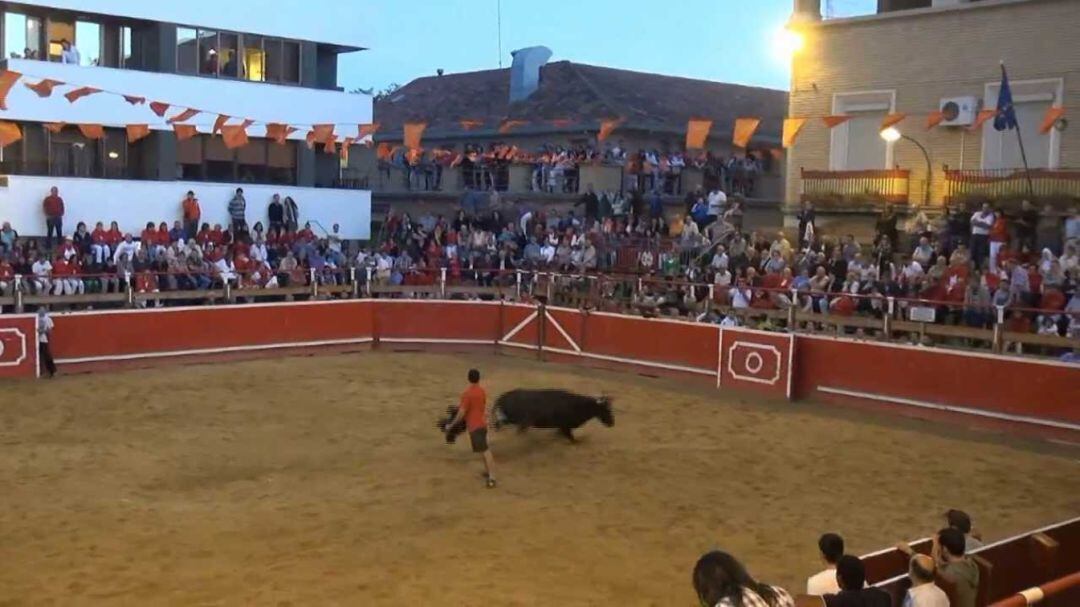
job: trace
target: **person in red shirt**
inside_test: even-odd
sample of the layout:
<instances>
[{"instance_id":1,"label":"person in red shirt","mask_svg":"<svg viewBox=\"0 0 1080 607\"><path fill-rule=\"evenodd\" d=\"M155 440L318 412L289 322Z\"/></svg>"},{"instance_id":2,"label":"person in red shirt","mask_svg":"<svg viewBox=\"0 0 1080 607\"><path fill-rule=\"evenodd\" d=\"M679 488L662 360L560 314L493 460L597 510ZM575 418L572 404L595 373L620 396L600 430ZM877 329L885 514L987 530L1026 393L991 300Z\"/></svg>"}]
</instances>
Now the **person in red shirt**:
<instances>
[{"instance_id":1,"label":"person in red shirt","mask_svg":"<svg viewBox=\"0 0 1080 607\"><path fill-rule=\"evenodd\" d=\"M9 289L13 288L13 284L15 273L13 267L6 257L0 257L0 295L10 295Z\"/></svg>"},{"instance_id":2,"label":"person in red shirt","mask_svg":"<svg viewBox=\"0 0 1080 607\"><path fill-rule=\"evenodd\" d=\"M210 235L211 231L208 223L203 223L200 229L195 237L196 242L201 246L205 248L205 247L210 241Z\"/></svg>"},{"instance_id":3,"label":"person in red shirt","mask_svg":"<svg viewBox=\"0 0 1080 607\"><path fill-rule=\"evenodd\" d=\"M64 200L58 194L58 188L54 186L50 190L50 194L43 201L43 209L46 220L46 247L52 249L52 239L54 231L57 239L63 238L62 221L65 211Z\"/></svg>"},{"instance_id":4,"label":"person in red shirt","mask_svg":"<svg viewBox=\"0 0 1080 607\"><path fill-rule=\"evenodd\" d=\"M1008 241L1008 226L1006 217L1004 213L1000 208L994 211L994 221L989 231L989 261L991 270L996 270L999 266L999 254Z\"/></svg>"},{"instance_id":5,"label":"person in red shirt","mask_svg":"<svg viewBox=\"0 0 1080 607\"><path fill-rule=\"evenodd\" d=\"M487 442L487 404L486 391L479 385L480 373L476 368L468 371L468 379L469 385L461 395L459 407L451 421L446 426L447 430L464 421L469 435L473 452L482 454L485 467L485 477L487 488L493 488L497 485L494 476L494 459Z\"/></svg>"},{"instance_id":6,"label":"person in red shirt","mask_svg":"<svg viewBox=\"0 0 1080 607\"><path fill-rule=\"evenodd\" d=\"M160 222L155 235L155 244L156 244L163 248L167 248L170 243L169 229L166 222Z\"/></svg>"},{"instance_id":7,"label":"person in red shirt","mask_svg":"<svg viewBox=\"0 0 1080 607\"><path fill-rule=\"evenodd\" d=\"M208 234L208 239L209 243L216 247L224 242L224 233L220 224L214 224L213 229L210 230Z\"/></svg>"},{"instance_id":8,"label":"person in red shirt","mask_svg":"<svg viewBox=\"0 0 1080 607\"><path fill-rule=\"evenodd\" d=\"M111 251L115 251L116 247L123 241L124 237L123 233L119 230L118 222L112 220L109 231L106 234L106 242L109 246Z\"/></svg>"},{"instance_id":9,"label":"person in red shirt","mask_svg":"<svg viewBox=\"0 0 1080 607\"><path fill-rule=\"evenodd\" d=\"M82 280L78 277L79 269L76 260L69 261L62 255L58 255L52 265L52 275L54 279L53 295L82 295L85 291L85 285Z\"/></svg>"},{"instance_id":10,"label":"person in red shirt","mask_svg":"<svg viewBox=\"0 0 1080 607\"><path fill-rule=\"evenodd\" d=\"M110 247L107 241L107 233L103 226L103 223L99 221L95 224L95 228L91 233L91 242L90 251L96 263L104 263L105 259L110 257L111 251Z\"/></svg>"}]
</instances>

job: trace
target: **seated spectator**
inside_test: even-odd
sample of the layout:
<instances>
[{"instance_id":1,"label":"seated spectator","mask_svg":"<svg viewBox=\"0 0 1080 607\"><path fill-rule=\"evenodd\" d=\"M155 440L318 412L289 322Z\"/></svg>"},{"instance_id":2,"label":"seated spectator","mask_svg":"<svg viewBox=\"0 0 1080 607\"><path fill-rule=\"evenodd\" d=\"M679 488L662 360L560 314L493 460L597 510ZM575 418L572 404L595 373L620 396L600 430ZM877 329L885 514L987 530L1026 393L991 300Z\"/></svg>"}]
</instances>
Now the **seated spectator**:
<instances>
[{"instance_id":1,"label":"seated spectator","mask_svg":"<svg viewBox=\"0 0 1080 607\"><path fill-rule=\"evenodd\" d=\"M865 572L864 566L860 559L852 555L843 555L837 562L836 576L840 590L837 594L831 594L823 596L826 607L892 607L891 597L883 590L873 587L866 587Z\"/></svg>"},{"instance_id":2,"label":"seated spectator","mask_svg":"<svg viewBox=\"0 0 1080 607\"><path fill-rule=\"evenodd\" d=\"M33 294L46 295L52 288L52 265L46 256L40 256L35 252L31 252L29 259L31 270L34 277L30 282Z\"/></svg>"},{"instance_id":3,"label":"seated spectator","mask_svg":"<svg viewBox=\"0 0 1080 607\"><path fill-rule=\"evenodd\" d=\"M124 235L124 239L113 249L113 260L119 265L120 256L125 256L129 261L133 259L136 253L139 249L138 243L134 242L132 235L129 233Z\"/></svg>"},{"instance_id":4,"label":"seated spectator","mask_svg":"<svg viewBox=\"0 0 1080 607\"><path fill-rule=\"evenodd\" d=\"M81 259L86 254L90 252L92 241L91 235L87 229L85 222L79 222L75 232L72 237L72 240L77 254L77 258Z\"/></svg>"},{"instance_id":5,"label":"seated spectator","mask_svg":"<svg viewBox=\"0 0 1080 607\"><path fill-rule=\"evenodd\" d=\"M950 602L945 592L935 584L935 576L936 566L933 558L926 555L918 554L911 557L909 564L909 578L912 585L906 594L903 603L903 607L950 607Z\"/></svg>"},{"instance_id":6,"label":"seated spectator","mask_svg":"<svg viewBox=\"0 0 1080 607\"><path fill-rule=\"evenodd\" d=\"M808 578L806 594L820 596L828 594L835 594L840 592L836 571L838 561L844 555L844 541L837 533L826 533L819 538L818 545L821 557L827 566L824 570Z\"/></svg>"},{"instance_id":7,"label":"seated spectator","mask_svg":"<svg viewBox=\"0 0 1080 607\"><path fill-rule=\"evenodd\" d=\"M984 546L977 533L973 532L971 517L965 511L951 509L946 512L945 516L949 527L954 528L960 531L964 534L965 542L965 554Z\"/></svg>"},{"instance_id":8,"label":"seated spectator","mask_svg":"<svg viewBox=\"0 0 1080 607\"><path fill-rule=\"evenodd\" d=\"M13 267L7 254L4 253L0 255L0 295L8 295L13 293L15 272Z\"/></svg>"},{"instance_id":9,"label":"seated spectator","mask_svg":"<svg viewBox=\"0 0 1080 607\"><path fill-rule=\"evenodd\" d=\"M712 551L704 555L697 561L692 574L692 582L700 604L705 607L794 607L794 600L784 589L759 582L752 577L741 563L729 554L719 551Z\"/></svg>"},{"instance_id":10,"label":"seated spectator","mask_svg":"<svg viewBox=\"0 0 1080 607\"><path fill-rule=\"evenodd\" d=\"M52 268L53 284L53 295L82 295L85 291L85 286L82 280L78 277L79 271L77 258L70 261L62 254L58 254Z\"/></svg>"},{"instance_id":11,"label":"seated spectator","mask_svg":"<svg viewBox=\"0 0 1080 607\"><path fill-rule=\"evenodd\" d=\"M934 539L931 555L935 561L940 577L953 585L953 600L950 607L975 607L980 575L978 565L969 557L965 556L965 535L961 530L953 527L947 527L939 531ZM896 547L910 556L914 556L914 552L906 543L900 542Z\"/></svg>"}]
</instances>

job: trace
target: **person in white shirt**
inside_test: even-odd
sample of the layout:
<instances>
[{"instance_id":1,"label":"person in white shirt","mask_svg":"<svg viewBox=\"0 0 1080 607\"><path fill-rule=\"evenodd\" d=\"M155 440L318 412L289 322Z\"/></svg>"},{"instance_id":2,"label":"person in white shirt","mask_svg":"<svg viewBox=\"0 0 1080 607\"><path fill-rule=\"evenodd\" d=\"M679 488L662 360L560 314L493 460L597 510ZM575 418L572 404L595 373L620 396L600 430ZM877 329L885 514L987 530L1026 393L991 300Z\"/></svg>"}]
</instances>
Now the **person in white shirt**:
<instances>
[{"instance_id":1,"label":"person in white shirt","mask_svg":"<svg viewBox=\"0 0 1080 607\"><path fill-rule=\"evenodd\" d=\"M726 209L727 201L727 196L723 191L716 189L709 193L707 200L709 223L715 222L719 217L723 215Z\"/></svg>"},{"instance_id":2,"label":"person in white shirt","mask_svg":"<svg viewBox=\"0 0 1080 607\"><path fill-rule=\"evenodd\" d=\"M265 241L262 237L258 237L255 242L251 245L249 253L252 260L260 263L264 263L268 261L268 250Z\"/></svg>"},{"instance_id":3,"label":"person in white shirt","mask_svg":"<svg viewBox=\"0 0 1080 607\"><path fill-rule=\"evenodd\" d=\"M983 203L981 209L977 212L973 214L970 221L971 237L970 247L973 261L981 268L984 260L989 256L989 232L995 220L994 214L989 203Z\"/></svg>"},{"instance_id":4,"label":"person in white shirt","mask_svg":"<svg viewBox=\"0 0 1080 607\"><path fill-rule=\"evenodd\" d=\"M128 259L134 259L136 253L139 248L139 244L133 241L133 236L129 233L124 234L124 240L117 245L113 253L114 263L117 263L121 256L122 255L126 255Z\"/></svg>"},{"instance_id":5,"label":"person in white shirt","mask_svg":"<svg viewBox=\"0 0 1080 607\"><path fill-rule=\"evenodd\" d=\"M727 269L729 266L729 258L723 245L718 245L714 253L711 263L712 268L717 271Z\"/></svg>"},{"instance_id":6,"label":"person in white shirt","mask_svg":"<svg viewBox=\"0 0 1080 607\"><path fill-rule=\"evenodd\" d=\"M936 566L933 558L927 555L919 554L912 557L909 563L909 577L913 585L907 592L902 603L903 607L950 607L950 602L945 592L934 583Z\"/></svg>"},{"instance_id":7,"label":"person in white shirt","mask_svg":"<svg viewBox=\"0 0 1080 607\"><path fill-rule=\"evenodd\" d=\"M31 265L31 270L34 276L33 282L34 292L43 295L48 294L52 286L51 274L52 270L52 265L48 258L42 257L35 260Z\"/></svg>"},{"instance_id":8,"label":"person in white shirt","mask_svg":"<svg viewBox=\"0 0 1080 607\"><path fill-rule=\"evenodd\" d=\"M61 42L62 49L61 56L61 63L65 64L80 65L80 54L76 47L66 39L62 39Z\"/></svg>"},{"instance_id":9,"label":"person in white shirt","mask_svg":"<svg viewBox=\"0 0 1080 607\"><path fill-rule=\"evenodd\" d=\"M819 538L818 545L821 556L826 565L826 569L808 578L806 591L807 595L822 596L829 594L837 594L840 590L836 575L836 564L844 552L844 541L840 535L833 533L825 533Z\"/></svg>"},{"instance_id":10,"label":"person in white shirt","mask_svg":"<svg viewBox=\"0 0 1080 607\"><path fill-rule=\"evenodd\" d=\"M231 283L235 284L237 276L234 263L231 254L219 259L213 264L215 271L222 283Z\"/></svg>"},{"instance_id":11,"label":"person in white shirt","mask_svg":"<svg viewBox=\"0 0 1080 607\"><path fill-rule=\"evenodd\" d=\"M37 322L38 344L39 360L50 378L54 377L57 370L51 353L50 340L51 333L54 327L54 323L49 314L46 306L38 307Z\"/></svg>"}]
</instances>

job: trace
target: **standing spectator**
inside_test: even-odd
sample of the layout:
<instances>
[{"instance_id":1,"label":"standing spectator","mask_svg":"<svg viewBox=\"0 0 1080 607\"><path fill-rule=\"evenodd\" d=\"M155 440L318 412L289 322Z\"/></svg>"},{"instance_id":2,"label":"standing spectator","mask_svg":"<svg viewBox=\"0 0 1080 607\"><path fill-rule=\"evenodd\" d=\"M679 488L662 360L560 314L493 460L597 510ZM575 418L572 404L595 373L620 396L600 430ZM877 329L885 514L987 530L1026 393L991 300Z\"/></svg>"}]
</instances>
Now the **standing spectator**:
<instances>
[{"instance_id":1,"label":"standing spectator","mask_svg":"<svg viewBox=\"0 0 1080 607\"><path fill-rule=\"evenodd\" d=\"M77 48L71 42L66 39L61 39L61 45L62 49L61 54L61 63L63 64L80 65L80 54Z\"/></svg>"},{"instance_id":2,"label":"standing spectator","mask_svg":"<svg viewBox=\"0 0 1080 607\"><path fill-rule=\"evenodd\" d=\"M989 245L989 268L996 271L999 267L998 263L999 255L1008 242L1008 222L1003 210L999 208L994 211L992 224L988 235Z\"/></svg>"},{"instance_id":3,"label":"standing spectator","mask_svg":"<svg viewBox=\"0 0 1080 607\"><path fill-rule=\"evenodd\" d=\"M286 196L283 201L284 213L283 217L284 219L286 229L296 231L299 225L299 213L297 204L291 196Z\"/></svg>"},{"instance_id":4,"label":"standing spectator","mask_svg":"<svg viewBox=\"0 0 1080 607\"><path fill-rule=\"evenodd\" d=\"M6 253L11 252L14 248L15 243L18 238L18 234L11 226L9 222L5 221L0 228L0 253Z\"/></svg>"},{"instance_id":5,"label":"standing spectator","mask_svg":"<svg viewBox=\"0 0 1080 607\"><path fill-rule=\"evenodd\" d=\"M983 547L981 540L973 534L971 518L966 512L954 509L949 509L945 515L949 527L957 529L963 533L965 538L965 553L969 553L974 550Z\"/></svg>"},{"instance_id":6,"label":"standing spectator","mask_svg":"<svg viewBox=\"0 0 1080 607\"><path fill-rule=\"evenodd\" d=\"M820 596L828 594L835 594L841 591L837 579L836 571L837 563L844 553L844 540L836 533L825 533L819 539L818 546L823 560L826 564L826 569L808 578L806 594Z\"/></svg>"},{"instance_id":7,"label":"standing spectator","mask_svg":"<svg viewBox=\"0 0 1080 607\"><path fill-rule=\"evenodd\" d=\"M925 555L919 554L911 557L909 564L909 576L912 586L907 592L903 601L902 607L950 607L950 602L945 592L934 583L934 578L936 566L932 557Z\"/></svg>"},{"instance_id":8,"label":"standing spectator","mask_svg":"<svg viewBox=\"0 0 1080 607\"><path fill-rule=\"evenodd\" d=\"M696 563L692 575L692 583L701 605L707 607L794 607L794 601L787 591L782 588L758 582L750 575L742 564L731 555L721 551L713 551L703 555Z\"/></svg>"},{"instance_id":9,"label":"standing spectator","mask_svg":"<svg viewBox=\"0 0 1080 607\"><path fill-rule=\"evenodd\" d=\"M798 216L798 245L801 250L813 243L816 239L816 213L812 202L808 200L804 202L803 207Z\"/></svg>"},{"instance_id":10,"label":"standing spectator","mask_svg":"<svg viewBox=\"0 0 1080 607\"><path fill-rule=\"evenodd\" d=\"M710 224L715 222L725 213L727 204L727 196L723 191L718 188L709 193L707 200L708 223Z\"/></svg>"},{"instance_id":11,"label":"standing spectator","mask_svg":"<svg viewBox=\"0 0 1080 607\"><path fill-rule=\"evenodd\" d=\"M1029 249L1036 250L1036 232L1039 221L1039 213L1033 207L1029 200L1025 199L1021 203L1021 208L1014 221L1016 237L1019 246L1027 245Z\"/></svg>"},{"instance_id":12,"label":"standing spectator","mask_svg":"<svg viewBox=\"0 0 1080 607\"><path fill-rule=\"evenodd\" d=\"M201 219L201 210L198 199L195 197L194 192L189 190L185 198L182 203L182 211L183 227L186 241L194 238L197 232L199 223Z\"/></svg>"},{"instance_id":13,"label":"standing spectator","mask_svg":"<svg viewBox=\"0 0 1080 607\"><path fill-rule=\"evenodd\" d=\"M884 238L887 238L891 245L895 248L898 244L897 216L891 204L886 204L882 213L876 223L876 240L879 241Z\"/></svg>"},{"instance_id":14,"label":"standing spectator","mask_svg":"<svg viewBox=\"0 0 1080 607\"><path fill-rule=\"evenodd\" d=\"M1062 225L1061 218L1055 213L1053 208L1050 204L1046 204L1037 218L1036 227L1036 245L1040 248L1049 248L1053 251L1062 251Z\"/></svg>"},{"instance_id":15,"label":"standing spectator","mask_svg":"<svg viewBox=\"0 0 1080 607\"><path fill-rule=\"evenodd\" d=\"M595 192L592 183L587 185L586 191L574 205L575 209L578 206L584 206L584 211L586 223L586 227L590 226L598 218L599 208L599 198Z\"/></svg>"},{"instance_id":16,"label":"standing spectator","mask_svg":"<svg viewBox=\"0 0 1080 607\"><path fill-rule=\"evenodd\" d=\"M49 379L55 376L57 369L51 352L50 341L51 334L54 327L54 323L48 312L47 307L44 305L38 308L37 319L38 345L39 359L48 374Z\"/></svg>"},{"instance_id":17,"label":"standing spectator","mask_svg":"<svg viewBox=\"0 0 1080 607\"><path fill-rule=\"evenodd\" d=\"M246 201L244 197L242 188L237 188L233 196L228 203L227 207L230 218L230 229L235 234L246 229Z\"/></svg>"},{"instance_id":18,"label":"standing spectator","mask_svg":"<svg viewBox=\"0 0 1080 607\"><path fill-rule=\"evenodd\" d=\"M54 232L57 239L62 238L63 233L62 222L65 211L64 201L58 194L58 188L54 186L50 190L50 194L43 201L43 209L46 220L46 248L52 249L52 239Z\"/></svg>"},{"instance_id":19,"label":"standing spectator","mask_svg":"<svg viewBox=\"0 0 1080 607\"><path fill-rule=\"evenodd\" d=\"M283 229L285 225L284 220L284 207L280 199L280 194L274 193L268 208L268 216L269 226L271 230L279 230Z\"/></svg>"},{"instance_id":20,"label":"standing spectator","mask_svg":"<svg viewBox=\"0 0 1080 607\"><path fill-rule=\"evenodd\" d=\"M970 226L971 232L970 246L972 259L978 268L984 268L984 261L988 258L990 250L989 245L989 238L990 230L994 223L995 217L988 202L984 202L979 210L971 216Z\"/></svg>"},{"instance_id":21,"label":"standing spectator","mask_svg":"<svg viewBox=\"0 0 1080 607\"><path fill-rule=\"evenodd\" d=\"M859 558L851 555L844 555L838 560L836 573L841 592L824 596L825 607L892 607L892 600L888 593L878 588L866 586L864 565Z\"/></svg>"}]
</instances>

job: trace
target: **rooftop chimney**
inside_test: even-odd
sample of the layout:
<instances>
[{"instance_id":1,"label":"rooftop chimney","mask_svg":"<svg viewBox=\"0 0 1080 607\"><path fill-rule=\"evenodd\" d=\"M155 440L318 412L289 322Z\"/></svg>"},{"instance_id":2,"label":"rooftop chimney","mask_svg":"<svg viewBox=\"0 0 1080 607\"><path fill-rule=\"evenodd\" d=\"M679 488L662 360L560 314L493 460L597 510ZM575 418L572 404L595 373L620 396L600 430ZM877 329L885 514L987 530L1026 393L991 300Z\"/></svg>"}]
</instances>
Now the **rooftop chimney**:
<instances>
[{"instance_id":1,"label":"rooftop chimney","mask_svg":"<svg viewBox=\"0 0 1080 607\"><path fill-rule=\"evenodd\" d=\"M540 70L552 56L552 51L545 46L536 46L520 49L512 52L513 62L511 67L510 84L510 103L527 99L540 85Z\"/></svg>"}]
</instances>

